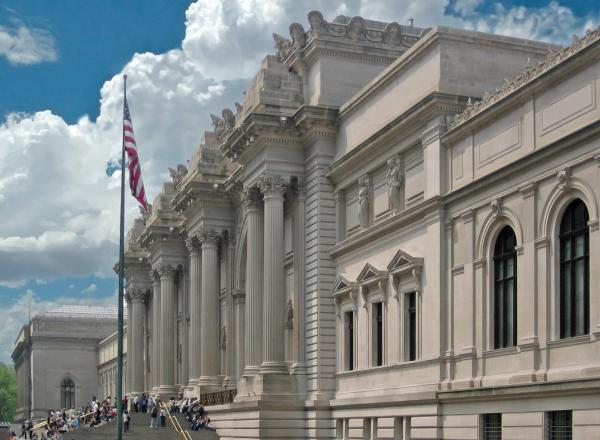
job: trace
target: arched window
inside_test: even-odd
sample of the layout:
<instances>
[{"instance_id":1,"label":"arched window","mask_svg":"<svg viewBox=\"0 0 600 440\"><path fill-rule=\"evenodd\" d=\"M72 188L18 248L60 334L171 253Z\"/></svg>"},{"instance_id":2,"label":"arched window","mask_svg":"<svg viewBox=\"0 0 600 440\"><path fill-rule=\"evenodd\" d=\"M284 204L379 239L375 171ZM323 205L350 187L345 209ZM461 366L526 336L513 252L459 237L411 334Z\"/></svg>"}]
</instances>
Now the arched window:
<instances>
[{"instance_id":1,"label":"arched window","mask_svg":"<svg viewBox=\"0 0 600 440\"><path fill-rule=\"evenodd\" d=\"M560 337L564 338L588 334L589 330L589 232L587 223L589 219L587 208L582 200L578 199L570 203L563 215L560 227Z\"/></svg>"},{"instance_id":2,"label":"arched window","mask_svg":"<svg viewBox=\"0 0 600 440\"><path fill-rule=\"evenodd\" d=\"M516 345L517 315L517 303L516 299L517 291L517 269L516 246L516 237L511 227L505 226L501 231L496 241L494 249L494 348L502 348Z\"/></svg>"},{"instance_id":3,"label":"arched window","mask_svg":"<svg viewBox=\"0 0 600 440\"><path fill-rule=\"evenodd\" d=\"M64 378L61 384L61 409L71 409L75 408L75 385L73 381L68 378Z\"/></svg>"}]
</instances>

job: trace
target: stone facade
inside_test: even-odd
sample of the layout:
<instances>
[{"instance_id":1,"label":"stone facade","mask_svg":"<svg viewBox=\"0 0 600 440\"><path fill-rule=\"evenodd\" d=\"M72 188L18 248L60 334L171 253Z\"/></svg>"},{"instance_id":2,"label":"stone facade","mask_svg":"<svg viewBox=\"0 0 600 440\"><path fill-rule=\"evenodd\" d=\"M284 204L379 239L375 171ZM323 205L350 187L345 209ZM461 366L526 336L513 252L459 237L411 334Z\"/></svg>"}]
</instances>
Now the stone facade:
<instances>
[{"instance_id":1,"label":"stone facade","mask_svg":"<svg viewBox=\"0 0 600 440\"><path fill-rule=\"evenodd\" d=\"M128 236L126 254L129 358L126 387L130 396L144 391L166 398L176 395L197 396L235 388L235 401L207 408L221 439L261 438L338 439L359 438L478 439L500 428L503 438L541 439L563 422L577 439L593 438L600 429L599 274L589 269L598 266L600 239L597 204L600 193L599 78L600 30L591 32L565 49L538 42L441 27L426 29L341 16L329 23L316 10L308 14L309 30L297 23L290 24L290 38L274 34L276 55L266 55L242 102L211 117L214 130L206 132L188 164L171 169L172 180L164 184L149 213L136 221Z\"/></svg>"},{"instance_id":2,"label":"stone facade","mask_svg":"<svg viewBox=\"0 0 600 440\"><path fill-rule=\"evenodd\" d=\"M105 397L114 396L114 383L116 376L116 348L112 349L105 339L115 331L117 325L116 307L61 306L33 317L28 325L24 326L18 334L12 356L17 377L17 411L15 417L17 421L33 418L46 418L48 409L79 408L88 404L94 396ZM116 346L116 340L113 334L111 344Z\"/></svg>"}]
</instances>

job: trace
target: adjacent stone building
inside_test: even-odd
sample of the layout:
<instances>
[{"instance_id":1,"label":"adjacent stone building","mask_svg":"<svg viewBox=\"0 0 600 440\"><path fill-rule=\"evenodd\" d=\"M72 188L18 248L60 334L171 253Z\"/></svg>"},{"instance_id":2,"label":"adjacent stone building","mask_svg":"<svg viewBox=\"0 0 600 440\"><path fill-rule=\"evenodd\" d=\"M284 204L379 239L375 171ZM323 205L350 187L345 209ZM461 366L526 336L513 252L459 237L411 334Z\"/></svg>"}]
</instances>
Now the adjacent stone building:
<instances>
[{"instance_id":1,"label":"adjacent stone building","mask_svg":"<svg viewBox=\"0 0 600 440\"><path fill-rule=\"evenodd\" d=\"M45 418L49 409L76 408L84 407L91 401L93 396L104 397L113 396L116 362L113 354L104 352L105 338L115 332L117 325L117 307L106 307L72 306L58 307L34 316L28 325L23 326L17 337L15 347L12 354L17 378L17 404L15 420L20 421L34 418ZM104 395L103 390L112 392Z\"/></svg>"}]
</instances>

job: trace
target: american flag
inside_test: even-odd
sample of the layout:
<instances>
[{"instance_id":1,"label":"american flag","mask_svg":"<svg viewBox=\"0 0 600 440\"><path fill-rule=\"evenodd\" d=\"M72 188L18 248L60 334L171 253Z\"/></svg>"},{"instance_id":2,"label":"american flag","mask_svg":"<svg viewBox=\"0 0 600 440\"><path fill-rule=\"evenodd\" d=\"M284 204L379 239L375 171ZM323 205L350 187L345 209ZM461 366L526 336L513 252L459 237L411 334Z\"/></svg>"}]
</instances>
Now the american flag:
<instances>
[{"instance_id":1,"label":"american flag","mask_svg":"<svg viewBox=\"0 0 600 440\"><path fill-rule=\"evenodd\" d=\"M132 121L131 118L126 97L125 96L124 105L123 128L123 139L124 147L127 153L129 173L129 182L132 194L134 197L147 212L148 206L141 174L141 169L138 156Z\"/></svg>"}]
</instances>

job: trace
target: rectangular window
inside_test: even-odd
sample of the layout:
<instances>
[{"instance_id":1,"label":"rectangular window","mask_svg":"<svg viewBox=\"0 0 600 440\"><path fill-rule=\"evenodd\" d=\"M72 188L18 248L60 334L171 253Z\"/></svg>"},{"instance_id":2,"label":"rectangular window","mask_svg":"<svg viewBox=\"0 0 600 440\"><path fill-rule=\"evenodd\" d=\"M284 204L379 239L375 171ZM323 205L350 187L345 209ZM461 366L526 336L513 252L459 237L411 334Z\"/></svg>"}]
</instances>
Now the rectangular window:
<instances>
[{"instance_id":1,"label":"rectangular window","mask_svg":"<svg viewBox=\"0 0 600 440\"><path fill-rule=\"evenodd\" d=\"M383 306L382 302L372 303L372 336L373 358L372 366L379 366L383 365Z\"/></svg>"},{"instance_id":2,"label":"rectangular window","mask_svg":"<svg viewBox=\"0 0 600 440\"><path fill-rule=\"evenodd\" d=\"M502 414L498 413L492 413L490 414L482 414L482 426L483 440L502 440Z\"/></svg>"},{"instance_id":3,"label":"rectangular window","mask_svg":"<svg viewBox=\"0 0 600 440\"><path fill-rule=\"evenodd\" d=\"M417 328L416 321L417 323L416 298L416 294L417 293L413 292L408 293L406 298L407 314L407 324L406 329L408 333L407 342L408 340L408 360L412 361L416 360L417 346Z\"/></svg>"},{"instance_id":4,"label":"rectangular window","mask_svg":"<svg viewBox=\"0 0 600 440\"><path fill-rule=\"evenodd\" d=\"M547 414L547 436L548 440L572 440L572 411L568 410L563 410L561 411L552 411Z\"/></svg>"},{"instance_id":5,"label":"rectangular window","mask_svg":"<svg viewBox=\"0 0 600 440\"><path fill-rule=\"evenodd\" d=\"M345 358L344 366L346 371L352 371L354 368L354 311L348 311L344 313L344 322Z\"/></svg>"}]
</instances>

